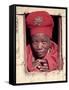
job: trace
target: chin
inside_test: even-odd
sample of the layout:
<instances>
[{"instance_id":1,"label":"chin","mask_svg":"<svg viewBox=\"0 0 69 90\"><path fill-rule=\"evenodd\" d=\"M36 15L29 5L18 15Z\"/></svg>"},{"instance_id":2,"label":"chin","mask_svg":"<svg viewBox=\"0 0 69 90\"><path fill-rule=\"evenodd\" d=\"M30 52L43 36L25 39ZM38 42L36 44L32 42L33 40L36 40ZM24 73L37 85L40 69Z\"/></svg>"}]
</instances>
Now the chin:
<instances>
[{"instance_id":1,"label":"chin","mask_svg":"<svg viewBox=\"0 0 69 90\"><path fill-rule=\"evenodd\" d=\"M44 55L40 56L37 57L41 59L44 58Z\"/></svg>"}]
</instances>

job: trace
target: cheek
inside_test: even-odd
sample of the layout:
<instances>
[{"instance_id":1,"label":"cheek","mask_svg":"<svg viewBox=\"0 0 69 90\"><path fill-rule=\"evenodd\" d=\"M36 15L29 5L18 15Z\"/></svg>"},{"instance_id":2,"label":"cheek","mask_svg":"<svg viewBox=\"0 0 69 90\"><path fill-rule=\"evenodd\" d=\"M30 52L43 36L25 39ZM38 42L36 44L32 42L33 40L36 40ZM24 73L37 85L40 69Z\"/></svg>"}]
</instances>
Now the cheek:
<instances>
[{"instance_id":1,"label":"cheek","mask_svg":"<svg viewBox=\"0 0 69 90\"><path fill-rule=\"evenodd\" d=\"M32 45L33 49L37 50L36 49L39 47L37 45L33 44Z\"/></svg>"},{"instance_id":2,"label":"cheek","mask_svg":"<svg viewBox=\"0 0 69 90\"><path fill-rule=\"evenodd\" d=\"M47 52L50 46L49 44L45 44L47 45L43 45L43 48L44 52Z\"/></svg>"},{"instance_id":3,"label":"cheek","mask_svg":"<svg viewBox=\"0 0 69 90\"><path fill-rule=\"evenodd\" d=\"M49 48L50 45L46 43L47 44L43 44L44 49L45 48Z\"/></svg>"}]
</instances>

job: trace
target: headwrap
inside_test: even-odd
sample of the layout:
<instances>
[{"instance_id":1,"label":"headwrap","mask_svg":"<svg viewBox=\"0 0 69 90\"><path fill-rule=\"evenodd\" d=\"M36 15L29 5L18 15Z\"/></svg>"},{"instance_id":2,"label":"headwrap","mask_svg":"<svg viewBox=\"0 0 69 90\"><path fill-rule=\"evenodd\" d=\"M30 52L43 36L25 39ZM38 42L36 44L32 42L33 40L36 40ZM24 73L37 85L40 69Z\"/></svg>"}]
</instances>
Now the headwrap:
<instances>
[{"instance_id":1,"label":"headwrap","mask_svg":"<svg viewBox=\"0 0 69 90\"><path fill-rule=\"evenodd\" d=\"M42 33L46 34L49 38L52 38L52 33L54 25L53 19L51 15L48 14L50 13L43 11L35 11L37 12L33 12L28 15L26 19L27 24L30 29L31 36L36 34L37 33Z\"/></svg>"}]
</instances>

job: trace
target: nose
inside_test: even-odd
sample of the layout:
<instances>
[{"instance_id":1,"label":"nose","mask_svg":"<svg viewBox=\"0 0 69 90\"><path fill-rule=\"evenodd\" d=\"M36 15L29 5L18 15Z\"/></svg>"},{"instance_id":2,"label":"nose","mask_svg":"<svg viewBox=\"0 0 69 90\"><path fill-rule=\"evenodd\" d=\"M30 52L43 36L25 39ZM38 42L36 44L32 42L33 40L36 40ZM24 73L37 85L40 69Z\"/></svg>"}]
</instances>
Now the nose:
<instances>
[{"instance_id":1,"label":"nose","mask_svg":"<svg viewBox=\"0 0 69 90\"><path fill-rule=\"evenodd\" d=\"M43 46L41 42L39 42L38 47L38 49L42 49L42 45Z\"/></svg>"}]
</instances>

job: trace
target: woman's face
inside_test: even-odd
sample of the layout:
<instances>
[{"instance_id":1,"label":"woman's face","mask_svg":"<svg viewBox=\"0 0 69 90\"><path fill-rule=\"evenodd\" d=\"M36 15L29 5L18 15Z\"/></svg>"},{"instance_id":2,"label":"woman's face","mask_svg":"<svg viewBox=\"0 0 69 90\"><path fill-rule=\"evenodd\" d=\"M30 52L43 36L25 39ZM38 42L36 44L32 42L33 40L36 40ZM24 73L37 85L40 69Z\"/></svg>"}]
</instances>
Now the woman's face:
<instances>
[{"instance_id":1,"label":"woman's face","mask_svg":"<svg viewBox=\"0 0 69 90\"><path fill-rule=\"evenodd\" d=\"M50 39L47 37L49 36L47 36L43 33L37 33L37 34L32 36L32 46L35 53L38 58L43 58L46 54L50 46Z\"/></svg>"}]
</instances>

